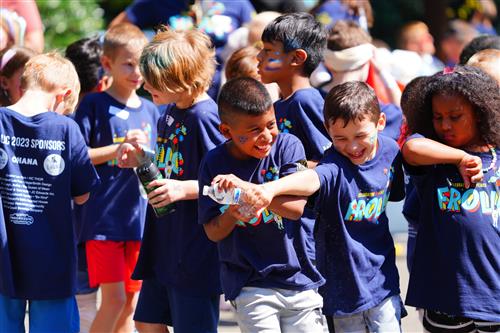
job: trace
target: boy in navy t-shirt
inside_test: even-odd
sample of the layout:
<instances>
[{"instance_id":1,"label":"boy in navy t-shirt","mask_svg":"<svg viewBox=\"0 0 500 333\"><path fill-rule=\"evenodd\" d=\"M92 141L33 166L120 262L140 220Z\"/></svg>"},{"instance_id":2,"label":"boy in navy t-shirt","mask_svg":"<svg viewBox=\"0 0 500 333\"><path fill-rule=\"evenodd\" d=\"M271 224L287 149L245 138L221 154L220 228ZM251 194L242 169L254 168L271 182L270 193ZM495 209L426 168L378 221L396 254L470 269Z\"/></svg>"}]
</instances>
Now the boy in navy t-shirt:
<instances>
[{"instance_id":1,"label":"boy in navy t-shirt","mask_svg":"<svg viewBox=\"0 0 500 333\"><path fill-rule=\"evenodd\" d=\"M327 327L321 314L322 300L316 289L325 282L307 255L306 235L303 224L299 221L292 221L299 218L305 201L298 199L286 208L279 209L271 204L269 209L251 220L239 213L237 205L223 206L200 194L204 186L209 186L216 175L232 173L248 182L259 184L285 176L298 170L305 161L303 146L295 136L288 134L279 134L271 100L265 87L259 82L250 78L240 78L229 81L223 86L218 101L221 122L220 129L228 141L209 152L200 167L199 187L200 191L198 220L204 227L209 238L218 243L219 256L221 263L221 279L225 296L235 307L238 324L243 332L251 332L257 330L307 332L320 332ZM221 183L222 188L227 184Z\"/></svg>"},{"instance_id":2,"label":"boy in navy t-shirt","mask_svg":"<svg viewBox=\"0 0 500 333\"><path fill-rule=\"evenodd\" d=\"M147 200L141 195L139 182L133 170L119 168L116 157L118 148L125 142L139 142L152 148L156 138L156 124L159 114L155 105L147 100L137 96L136 91L143 82L138 65L141 52L147 40L142 32L136 27L130 24L113 26L104 36L102 63L103 67L114 78L111 86L104 92L88 94L81 102L75 114L75 120L79 125L89 149L90 157L102 181L91 199L84 205L75 209L76 218L79 223L79 242L85 242L90 287L101 286L103 300L91 327L91 331L106 331L133 330L132 316L141 282L131 280L131 275L136 263L139 252L147 205Z\"/></svg>"},{"instance_id":3,"label":"boy in navy t-shirt","mask_svg":"<svg viewBox=\"0 0 500 333\"><path fill-rule=\"evenodd\" d=\"M388 200L401 200L404 195L404 186L399 148L394 140L378 134L384 127L385 119L373 90L366 83L352 81L336 86L330 91L325 101L325 124L333 142L333 146L314 170L307 170L264 185L261 200L268 202L278 195L288 194L310 196L319 190L315 202L315 208L319 214L316 223L317 268L326 279L325 285L319 289L324 301L323 313L332 319L336 332L357 331L395 332L400 330L401 301L399 295L399 278L395 262L395 248L389 229L385 208ZM255 209L266 206L256 200L246 200L248 204L252 203Z\"/></svg>"},{"instance_id":4,"label":"boy in navy t-shirt","mask_svg":"<svg viewBox=\"0 0 500 333\"><path fill-rule=\"evenodd\" d=\"M30 332L79 332L79 316L75 298L76 284L76 245L72 220L71 199L79 206L89 199L89 191L100 181L92 165L82 136L76 124L63 114L71 113L76 104L80 88L76 71L71 63L56 53L37 55L27 63L21 81L25 93L17 103L0 110L0 186L3 217L0 222L0 332L25 332L24 321L27 302L28 306Z\"/></svg>"},{"instance_id":5,"label":"boy in navy t-shirt","mask_svg":"<svg viewBox=\"0 0 500 333\"><path fill-rule=\"evenodd\" d=\"M159 218L155 216L152 209L148 207L145 229L139 259L133 277L144 280L134 318L138 330L142 332L165 331L167 325L172 326L176 332L217 332L219 313L219 301L221 292L216 244L208 239L201 225L197 224L198 172L201 161L205 154L224 140L218 129L219 121L216 104L206 93L215 70L215 56L209 37L197 30L178 32L168 29L158 33L145 48L140 59L140 67L145 80L144 88L149 92L157 105L167 105L158 123L158 134L155 163L165 179L154 180L147 186L154 190L148 194L149 203L156 208L174 203L175 211ZM137 165L136 155L140 152L140 146L126 143L121 148L119 162L121 167L132 167Z\"/></svg>"},{"instance_id":6,"label":"boy in navy t-shirt","mask_svg":"<svg viewBox=\"0 0 500 333\"><path fill-rule=\"evenodd\" d=\"M304 13L292 13L278 17L266 27L262 35L262 39L264 46L258 56L261 79L264 83L277 83L283 96L280 100L276 101L274 105L279 131L283 133L290 133L298 137L304 146L305 152L309 167L314 167L323 156L325 150L332 145L325 128L322 113L324 100L316 88L310 86L309 77L321 61L323 52L326 46L326 33L319 22L315 21L312 15ZM308 255L314 260L315 256L313 232L314 224L314 212L306 207L302 220L308 234Z\"/></svg>"}]
</instances>

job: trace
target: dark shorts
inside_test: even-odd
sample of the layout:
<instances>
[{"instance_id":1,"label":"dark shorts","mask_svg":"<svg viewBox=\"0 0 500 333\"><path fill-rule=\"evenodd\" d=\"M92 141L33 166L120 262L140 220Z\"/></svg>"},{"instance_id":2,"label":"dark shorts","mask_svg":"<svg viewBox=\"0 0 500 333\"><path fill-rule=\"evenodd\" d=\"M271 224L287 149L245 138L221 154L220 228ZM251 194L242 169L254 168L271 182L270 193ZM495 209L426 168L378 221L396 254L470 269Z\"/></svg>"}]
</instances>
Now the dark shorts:
<instances>
[{"instance_id":1,"label":"dark shorts","mask_svg":"<svg viewBox=\"0 0 500 333\"><path fill-rule=\"evenodd\" d=\"M143 282L134 316L135 321L154 324L162 324L173 326L176 333L189 333L193 332L202 333L217 332L217 328L219 317L219 295L208 297L199 297L188 295L173 288L167 287L155 279L146 279Z\"/></svg>"},{"instance_id":2,"label":"dark shorts","mask_svg":"<svg viewBox=\"0 0 500 333\"><path fill-rule=\"evenodd\" d=\"M467 317L453 316L425 309L423 319L423 325L427 332L435 333L459 333L480 332L478 333L487 332L500 332L500 322L490 322L472 319Z\"/></svg>"}]
</instances>

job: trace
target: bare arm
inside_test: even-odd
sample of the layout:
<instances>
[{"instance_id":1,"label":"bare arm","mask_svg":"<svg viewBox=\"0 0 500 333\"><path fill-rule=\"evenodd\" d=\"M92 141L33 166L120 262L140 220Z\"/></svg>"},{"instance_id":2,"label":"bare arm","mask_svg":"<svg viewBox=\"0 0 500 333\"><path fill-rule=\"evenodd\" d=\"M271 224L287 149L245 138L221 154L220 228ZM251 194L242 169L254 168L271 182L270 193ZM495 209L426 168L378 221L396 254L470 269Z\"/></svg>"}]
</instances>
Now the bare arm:
<instances>
[{"instance_id":1,"label":"bare arm","mask_svg":"<svg viewBox=\"0 0 500 333\"><path fill-rule=\"evenodd\" d=\"M155 180L148 184L148 187L153 188L158 187L147 195L149 202L153 207L157 208L165 206L173 202L184 200L190 200L197 199L199 194L198 191L198 182L195 180L189 180L183 181L171 179L162 179L158 180Z\"/></svg>"},{"instance_id":2,"label":"bare arm","mask_svg":"<svg viewBox=\"0 0 500 333\"><path fill-rule=\"evenodd\" d=\"M214 218L208 223L203 225L208 238L212 241L218 242L224 239L231 234L236 225L236 222L239 220L238 215L239 214L238 210L239 206L231 205L224 213Z\"/></svg>"},{"instance_id":3,"label":"bare arm","mask_svg":"<svg viewBox=\"0 0 500 333\"><path fill-rule=\"evenodd\" d=\"M425 138L416 138L408 140L403 146L402 153L404 158L407 163L414 166L418 166L438 164L458 164L466 154L466 152L462 150L450 147L433 140Z\"/></svg>"},{"instance_id":4,"label":"bare arm","mask_svg":"<svg viewBox=\"0 0 500 333\"><path fill-rule=\"evenodd\" d=\"M126 12L124 11L122 11L112 20L108 27L109 28L122 23L131 23L127 16Z\"/></svg>"},{"instance_id":5,"label":"bare arm","mask_svg":"<svg viewBox=\"0 0 500 333\"><path fill-rule=\"evenodd\" d=\"M90 195L90 193L85 193L85 194L78 196L73 197L74 203L78 205L82 205L83 204L89 199Z\"/></svg>"},{"instance_id":6,"label":"bare arm","mask_svg":"<svg viewBox=\"0 0 500 333\"><path fill-rule=\"evenodd\" d=\"M268 208L273 212L285 218L292 220L298 220L302 216L307 200L305 197L293 196L279 196L274 198Z\"/></svg>"},{"instance_id":7,"label":"bare arm","mask_svg":"<svg viewBox=\"0 0 500 333\"><path fill-rule=\"evenodd\" d=\"M415 166L419 166L439 164L453 164L457 166L458 170L464 181L464 187L469 188L472 183L477 183L483 179L482 162L480 157L469 154L462 150L447 146L433 140L425 138L415 138L407 141L402 148L403 157L408 164Z\"/></svg>"},{"instance_id":8,"label":"bare arm","mask_svg":"<svg viewBox=\"0 0 500 333\"><path fill-rule=\"evenodd\" d=\"M120 145L118 144L112 144L112 145L96 148L89 148L89 156L93 165L99 165L107 162L117 157L117 152Z\"/></svg>"}]
</instances>

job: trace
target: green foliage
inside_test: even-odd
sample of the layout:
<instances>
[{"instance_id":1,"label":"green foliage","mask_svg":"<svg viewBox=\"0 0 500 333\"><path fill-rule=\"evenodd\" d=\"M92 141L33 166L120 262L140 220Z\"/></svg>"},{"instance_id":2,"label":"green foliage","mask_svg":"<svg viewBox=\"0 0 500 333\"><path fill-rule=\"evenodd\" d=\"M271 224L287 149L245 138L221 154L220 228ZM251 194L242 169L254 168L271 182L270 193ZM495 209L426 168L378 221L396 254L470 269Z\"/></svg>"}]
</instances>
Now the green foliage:
<instances>
[{"instance_id":1,"label":"green foliage","mask_svg":"<svg viewBox=\"0 0 500 333\"><path fill-rule=\"evenodd\" d=\"M84 0L80 1L70 0L44 0L37 3L45 30L45 50L58 49L65 49L68 45L77 40L95 34L104 28L104 22L103 18L104 12L98 4L98 0Z\"/></svg>"}]
</instances>

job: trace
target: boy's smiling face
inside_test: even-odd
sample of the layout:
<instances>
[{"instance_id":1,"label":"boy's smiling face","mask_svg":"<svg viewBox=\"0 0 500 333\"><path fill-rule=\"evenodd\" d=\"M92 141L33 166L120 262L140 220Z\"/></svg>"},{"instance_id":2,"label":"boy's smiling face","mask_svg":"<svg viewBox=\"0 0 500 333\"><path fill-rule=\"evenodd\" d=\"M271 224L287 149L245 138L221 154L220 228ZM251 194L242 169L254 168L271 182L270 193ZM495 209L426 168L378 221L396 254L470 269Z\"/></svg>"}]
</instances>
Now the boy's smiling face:
<instances>
[{"instance_id":1,"label":"boy's smiling face","mask_svg":"<svg viewBox=\"0 0 500 333\"><path fill-rule=\"evenodd\" d=\"M141 52L141 49L133 47L125 47L117 49L113 57L109 57L103 54L102 62L103 66L109 73L113 79L112 85L127 90L135 90L139 88L143 81L142 75L139 70L139 60Z\"/></svg>"},{"instance_id":2,"label":"boy's smiling face","mask_svg":"<svg viewBox=\"0 0 500 333\"><path fill-rule=\"evenodd\" d=\"M260 115L232 114L230 122L222 122L220 126L220 130L225 137L232 140L228 144L228 149L235 158L240 159L256 158L261 159L268 156L279 132L277 127L274 109L271 107L268 111Z\"/></svg>"},{"instance_id":3,"label":"boy's smiling face","mask_svg":"<svg viewBox=\"0 0 500 333\"><path fill-rule=\"evenodd\" d=\"M329 121L326 127L329 134L332 139L336 151L349 159L354 165L361 165L374 158L377 150L378 140L378 132L383 130L385 126L385 116L382 112L377 123L369 117L365 117L361 120L356 120L345 123L343 119L338 119L334 122Z\"/></svg>"}]
</instances>

